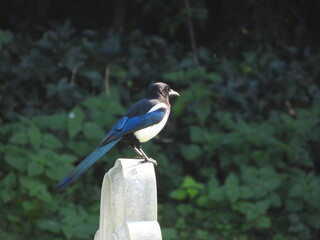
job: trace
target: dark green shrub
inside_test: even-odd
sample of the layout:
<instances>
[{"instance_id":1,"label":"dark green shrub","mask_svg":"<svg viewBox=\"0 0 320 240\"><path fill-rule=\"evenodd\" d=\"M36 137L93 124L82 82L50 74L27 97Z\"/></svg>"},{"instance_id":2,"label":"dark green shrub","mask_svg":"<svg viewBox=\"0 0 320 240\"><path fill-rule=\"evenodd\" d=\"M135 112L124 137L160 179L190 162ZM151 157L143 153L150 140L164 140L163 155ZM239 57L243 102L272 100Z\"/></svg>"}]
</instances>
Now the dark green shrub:
<instances>
[{"instance_id":1,"label":"dark green shrub","mask_svg":"<svg viewBox=\"0 0 320 240\"><path fill-rule=\"evenodd\" d=\"M158 160L160 166L156 169L158 178L159 218L165 239L319 239L320 184L319 173L319 103L319 57L311 48L299 49L292 46L278 49L263 45L246 52L238 52L241 58L215 58L209 48L199 47L199 66L195 66L192 55L184 52L184 45L170 44L160 37L146 36L137 30L124 36L112 33L99 33L87 30L76 34L71 25L65 24L61 29L46 31L38 41L21 35L0 31L0 74L6 81L1 86L1 138L0 203L3 213L0 217L0 237L7 239L20 239L22 233L26 238L71 239L91 238L98 227L100 185L104 174L112 165L116 157L133 157L132 152L120 146L113 150L99 163L102 167L93 167L64 194L55 193L51 187L59 180L92 150L108 130L125 111L124 106L128 106L140 97L150 83L161 80L169 82L182 96L173 105L172 114L165 130L152 142L144 145L145 151ZM106 63L110 71L110 96L105 96L106 90L104 86Z\"/></svg>"}]
</instances>

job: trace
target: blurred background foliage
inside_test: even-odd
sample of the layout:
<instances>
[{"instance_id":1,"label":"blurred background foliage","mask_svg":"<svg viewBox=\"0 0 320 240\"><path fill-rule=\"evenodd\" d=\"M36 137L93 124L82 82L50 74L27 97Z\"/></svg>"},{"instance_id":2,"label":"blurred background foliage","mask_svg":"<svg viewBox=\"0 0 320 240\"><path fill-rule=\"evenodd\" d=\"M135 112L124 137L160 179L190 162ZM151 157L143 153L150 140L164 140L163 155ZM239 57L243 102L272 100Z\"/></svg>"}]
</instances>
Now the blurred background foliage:
<instances>
[{"instance_id":1,"label":"blurred background foliage","mask_svg":"<svg viewBox=\"0 0 320 240\"><path fill-rule=\"evenodd\" d=\"M30 2L1 0L0 13L0 111L1 117L0 180L0 239L21 239L21 234L27 239L92 239L98 225L100 187L104 173L112 167L116 158L135 156L126 146L120 144L85 174L63 194L54 191L53 186L93 149L108 130L133 102L141 98L150 82L166 81L182 95L173 105L173 111L165 130L153 141L144 145L144 150L161 164L156 169L158 181L159 215L163 238L167 240L235 239L244 240L256 239L295 240L320 238L320 104L319 1L220 1L166 1L125 0L113 1L64 1L38 0Z\"/></svg>"}]
</instances>

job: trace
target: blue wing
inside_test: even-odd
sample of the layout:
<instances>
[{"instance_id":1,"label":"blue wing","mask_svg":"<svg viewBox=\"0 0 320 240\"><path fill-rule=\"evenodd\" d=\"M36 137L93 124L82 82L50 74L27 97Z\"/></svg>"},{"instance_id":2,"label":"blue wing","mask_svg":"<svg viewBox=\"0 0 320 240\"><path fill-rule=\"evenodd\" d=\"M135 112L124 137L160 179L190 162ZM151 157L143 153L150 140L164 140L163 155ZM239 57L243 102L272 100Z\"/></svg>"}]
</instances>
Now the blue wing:
<instances>
[{"instance_id":1,"label":"blue wing","mask_svg":"<svg viewBox=\"0 0 320 240\"><path fill-rule=\"evenodd\" d=\"M77 166L62 180L56 185L57 189L62 191L66 189L71 183L75 181L91 166L98 160L116 144L121 140L123 136L143 128L150 126L159 122L163 119L166 109L162 108L155 111L147 113L141 116L129 117L125 116L118 121L115 125L104 138L101 142L100 146L97 148L89 155Z\"/></svg>"},{"instance_id":2,"label":"blue wing","mask_svg":"<svg viewBox=\"0 0 320 240\"><path fill-rule=\"evenodd\" d=\"M145 114L140 116L129 117L125 116L118 121L113 128L104 138L101 142L101 145L107 144L112 141L118 138L128 134L155 124L159 123L163 118L165 116L166 110L165 108L160 108L156 110Z\"/></svg>"}]
</instances>

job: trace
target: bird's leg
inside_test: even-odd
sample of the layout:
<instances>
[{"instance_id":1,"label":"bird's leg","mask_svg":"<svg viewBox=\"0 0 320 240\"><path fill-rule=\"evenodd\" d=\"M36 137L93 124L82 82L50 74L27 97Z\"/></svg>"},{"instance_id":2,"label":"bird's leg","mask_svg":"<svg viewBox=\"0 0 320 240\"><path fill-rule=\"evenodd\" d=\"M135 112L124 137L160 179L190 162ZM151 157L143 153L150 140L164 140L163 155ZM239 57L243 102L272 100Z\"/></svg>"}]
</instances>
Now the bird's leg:
<instances>
[{"instance_id":1,"label":"bird's leg","mask_svg":"<svg viewBox=\"0 0 320 240\"><path fill-rule=\"evenodd\" d=\"M156 167L158 165L156 161L153 159L148 157L143 151L140 146L138 147L135 145L131 145L130 143L130 146L140 157L144 159L144 161L142 161L142 163L149 162L153 163Z\"/></svg>"},{"instance_id":2,"label":"bird's leg","mask_svg":"<svg viewBox=\"0 0 320 240\"><path fill-rule=\"evenodd\" d=\"M138 150L139 152L140 150L141 154L145 160L144 162L150 162L154 164L156 166L159 164L156 162L157 161L153 159L148 157L144 152L140 146Z\"/></svg>"},{"instance_id":3,"label":"bird's leg","mask_svg":"<svg viewBox=\"0 0 320 240\"><path fill-rule=\"evenodd\" d=\"M145 158L144 157L137 147L133 145L130 145L130 146L134 152L135 151L141 158Z\"/></svg>"}]
</instances>

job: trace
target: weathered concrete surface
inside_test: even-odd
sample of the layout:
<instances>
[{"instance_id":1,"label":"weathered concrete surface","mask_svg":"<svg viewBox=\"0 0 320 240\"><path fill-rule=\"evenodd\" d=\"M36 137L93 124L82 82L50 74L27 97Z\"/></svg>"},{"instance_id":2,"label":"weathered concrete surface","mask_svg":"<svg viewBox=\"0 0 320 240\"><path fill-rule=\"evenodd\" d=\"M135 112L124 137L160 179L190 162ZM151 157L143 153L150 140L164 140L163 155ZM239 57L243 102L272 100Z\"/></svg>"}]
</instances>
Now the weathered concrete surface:
<instances>
[{"instance_id":1,"label":"weathered concrete surface","mask_svg":"<svg viewBox=\"0 0 320 240\"><path fill-rule=\"evenodd\" d=\"M101 196L100 217L100 225L94 240L162 240L160 227L157 221L157 196L155 172L153 164L149 163L140 164L141 159L118 159L114 167L105 174L102 186Z\"/></svg>"}]
</instances>

